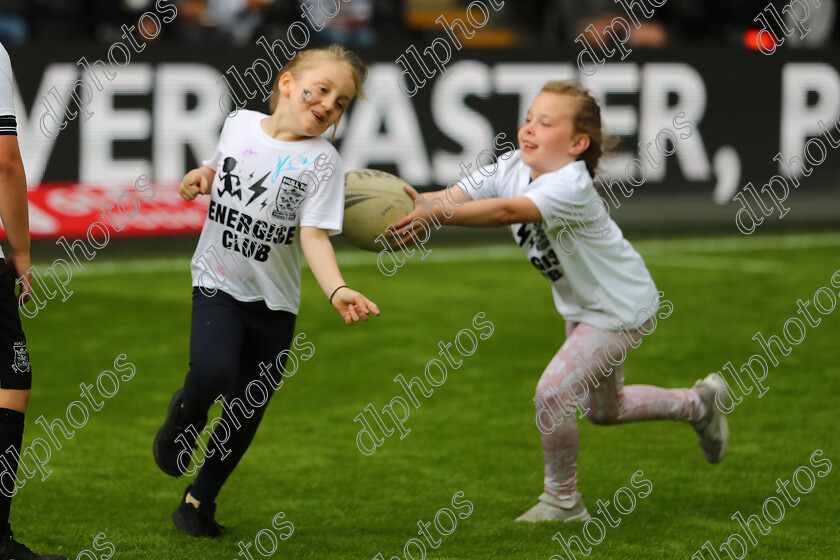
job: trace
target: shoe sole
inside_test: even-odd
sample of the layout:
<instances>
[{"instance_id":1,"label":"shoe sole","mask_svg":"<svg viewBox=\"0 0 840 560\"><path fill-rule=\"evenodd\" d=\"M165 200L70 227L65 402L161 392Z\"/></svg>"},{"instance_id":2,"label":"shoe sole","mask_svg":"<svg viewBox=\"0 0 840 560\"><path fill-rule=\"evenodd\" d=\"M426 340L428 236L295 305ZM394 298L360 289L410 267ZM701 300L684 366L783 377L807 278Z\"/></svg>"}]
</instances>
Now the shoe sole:
<instances>
[{"instance_id":1,"label":"shoe sole","mask_svg":"<svg viewBox=\"0 0 840 560\"><path fill-rule=\"evenodd\" d=\"M731 408L731 400L728 389L725 383L719 380L718 374L711 374L696 384L694 388L707 388L710 393L707 399L703 399L707 407L712 409L712 417L704 432L709 431L719 432L722 443L721 448L716 456L710 458L703 454L707 461L713 464L718 463L724 458L728 449L729 433L728 426L725 415L722 411L717 408L715 401L716 396L720 391L723 396L722 406L726 408ZM700 394L702 399L703 393Z\"/></svg>"},{"instance_id":2,"label":"shoe sole","mask_svg":"<svg viewBox=\"0 0 840 560\"><path fill-rule=\"evenodd\" d=\"M583 511L576 515L565 519L562 521L587 521L592 517L584 507Z\"/></svg>"},{"instance_id":3,"label":"shoe sole","mask_svg":"<svg viewBox=\"0 0 840 560\"><path fill-rule=\"evenodd\" d=\"M590 519L591 515L585 510L571 517L560 517L552 519L546 519L534 520L525 518L521 516L515 519L515 522L541 523L548 522L566 522L579 521L584 522Z\"/></svg>"},{"instance_id":4,"label":"shoe sole","mask_svg":"<svg viewBox=\"0 0 840 560\"><path fill-rule=\"evenodd\" d=\"M176 415L181 403L183 394L183 387L174 394L167 411L167 415L163 425L156 434L153 446L153 453L155 461L161 471L170 476L177 478L183 474L179 469L171 470L163 461L160 454L160 449L163 438L162 432L171 424L174 423L174 416Z\"/></svg>"},{"instance_id":5,"label":"shoe sole","mask_svg":"<svg viewBox=\"0 0 840 560\"><path fill-rule=\"evenodd\" d=\"M584 512L575 516L571 517L552 519L547 519L535 520L519 517L514 520L515 522L522 523L546 523L553 522L555 523L560 522L564 523L569 522L583 522L588 521L591 517L588 512Z\"/></svg>"}]
</instances>

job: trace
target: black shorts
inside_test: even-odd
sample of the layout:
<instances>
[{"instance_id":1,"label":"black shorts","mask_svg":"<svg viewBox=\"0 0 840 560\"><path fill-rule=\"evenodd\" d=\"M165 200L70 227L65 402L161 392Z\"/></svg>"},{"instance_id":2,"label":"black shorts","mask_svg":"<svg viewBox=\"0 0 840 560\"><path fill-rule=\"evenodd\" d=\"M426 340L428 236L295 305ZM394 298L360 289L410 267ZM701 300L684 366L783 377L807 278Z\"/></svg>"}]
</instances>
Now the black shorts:
<instances>
[{"instance_id":1,"label":"black shorts","mask_svg":"<svg viewBox=\"0 0 840 560\"><path fill-rule=\"evenodd\" d=\"M5 259L0 258L0 389L23 389L27 390L31 388L31 368L26 343L26 338L22 328L18 310L18 303L15 291L16 285L15 276L6 265Z\"/></svg>"}]
</instances>

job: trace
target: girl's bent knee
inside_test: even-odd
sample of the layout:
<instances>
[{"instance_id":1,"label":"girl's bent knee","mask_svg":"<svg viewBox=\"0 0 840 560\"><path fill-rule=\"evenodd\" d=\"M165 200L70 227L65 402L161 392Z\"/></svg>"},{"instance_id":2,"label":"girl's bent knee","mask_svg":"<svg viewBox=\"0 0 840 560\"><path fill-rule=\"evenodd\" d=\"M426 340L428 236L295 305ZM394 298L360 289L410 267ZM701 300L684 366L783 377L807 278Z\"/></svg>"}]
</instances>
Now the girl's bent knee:
<instances>
[{"instance_id":1,"label":"girl's bent knee","mask_svg":"<svg viewBox=\"0 0 840 560\"><path fill-rule=\"evenodd\" d=\"M584 416L592 423L598 425L613 425L619 423L619 411L614 409L606 408L594 408L584 408Z\"/></svg>"}]
</instances>

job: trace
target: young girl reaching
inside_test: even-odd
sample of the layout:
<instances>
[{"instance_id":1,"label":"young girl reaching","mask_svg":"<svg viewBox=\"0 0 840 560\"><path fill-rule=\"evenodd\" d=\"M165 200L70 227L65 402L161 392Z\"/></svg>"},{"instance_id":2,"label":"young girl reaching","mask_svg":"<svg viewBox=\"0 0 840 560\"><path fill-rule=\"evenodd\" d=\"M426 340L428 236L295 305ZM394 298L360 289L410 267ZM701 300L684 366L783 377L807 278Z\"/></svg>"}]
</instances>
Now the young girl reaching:
<instances>
[{"instance_id":1,"label":"young girl reaching","mask_svg":"<svg viewBox=\"0 0 840 560\"><path fill-rule=\"evenodd\" d=\"M612 424L659 419L690 422L696 431L705 459L718 463L727 451L728 431L724 415L713 405L716 395L726 408L729 397L726 385L713 374L697 382L692 389L667 389L644 385L623 386L623 362L629 348L638 346L643 335L652 332L661 297L642 259L609 216L592 183L604 142L599 108L595 100L577 83L548 82L533 102L518 133L519 149L500 157L498 163L476 171L460 188L461 196L445 191L424 194L430 204L416 204L413 212L393 225L405 242L410 242L409 231L421 226L428 206L438 221L449 224L476 227L508 225L526 256L551 283L555 306L566 322L566 340L541 375L536 391L537 416L544 456L544 490L536 505L517 519L522 521L583 520L590 518L577 490L576 466L578 439L575 406L594 424ZM409 188L409 192L416 200L419 194Z\"/></svg>"},{"instance_id":2,"label":"young girl reaching","mask_svg":"<svg viewBox=\"0 0 840 560\"><path fill-rule=\"evenodd\" d=\"M301 251L324 293L348 325L380 312L375 304L346 285L339 270L329 236L341 231L344 205L344 173L338 152L321 134L336 124L355 95L361 95L367 68L357 56L337 45L303 51L288 63L278 80L275 107L271 115L241 110L227 117L214 156L184 176L180 196L190 201L200 194L211 196L210 207L191 266L193 294L189 373L170 403L166 419L154 441L154 458L163 472L176 477L186 472L197 435L206 423L208 409L221 394L224 398L223 416L212 435L229 453L216 449L206 454L203 465L172 516L175 525L193 536L220 536L222 527L214 520L216 496L252 441L271 395L278 386L292 338L300 300Z\"/></svg>"}]
</instances>

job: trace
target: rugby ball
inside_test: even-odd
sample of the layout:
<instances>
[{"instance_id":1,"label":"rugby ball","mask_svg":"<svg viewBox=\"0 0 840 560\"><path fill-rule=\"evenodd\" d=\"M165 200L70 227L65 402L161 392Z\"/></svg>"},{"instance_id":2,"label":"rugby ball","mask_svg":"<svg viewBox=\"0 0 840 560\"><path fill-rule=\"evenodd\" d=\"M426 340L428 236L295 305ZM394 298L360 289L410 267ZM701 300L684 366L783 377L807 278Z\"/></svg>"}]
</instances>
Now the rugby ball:
<instances>
[{"instance_id":1,"label":"rugby ball","mask_svg":"<svg viewBox=\"0 0 840 560\"><path fill-rule=\"evenodd\" d=\"M387 227L394 222L404 217L414 209L414 201L403 188L409 185L399 177L379 170L364 169L350 171L345 174L345 205L342 236L353 245L367 251L380 252L386 247L380 242L374 240L379 236L384 234Z\"/></svg>"}]
</instances>

